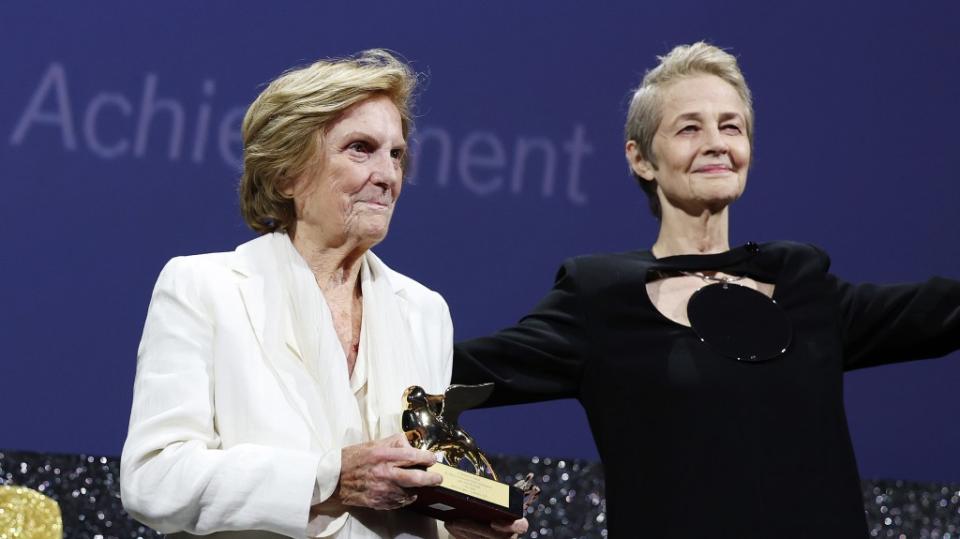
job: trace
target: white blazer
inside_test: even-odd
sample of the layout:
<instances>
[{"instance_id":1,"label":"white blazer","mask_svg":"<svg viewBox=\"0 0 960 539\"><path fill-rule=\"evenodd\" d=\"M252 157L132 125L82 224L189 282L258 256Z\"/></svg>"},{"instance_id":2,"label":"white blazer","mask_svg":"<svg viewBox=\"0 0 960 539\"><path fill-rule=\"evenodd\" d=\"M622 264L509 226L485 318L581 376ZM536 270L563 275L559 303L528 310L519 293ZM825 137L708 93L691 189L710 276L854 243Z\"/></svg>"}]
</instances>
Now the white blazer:
<instances>
[{"instance_id":1,"label":"white blazer","mask_svg":"<svg viewBox=\"0 0 960 539\"><path fill-rule=\"evenodd\" d=\"M324 497L333 492L340 474L340 448L317 438L316 419L357 402L335 402L316 377L310 376L289 330L273 345L264 330L275 315L266 307L277 303L275 288L266 285L272 277L268 261L272 256L269 234L239 246L235 251L174 258L162 270L152 296L140 345L129 430L121 461L121 490L124 507L135 518L163 533L207 534L224 531L228 537L306 537L311 502L317 482ZM441 296L409 278L387 269L386 273L418 361L422 361L428 379L421 382L432 393L441 393L450 381L452 360L452 325L448 308ZM347 514L326 526L321 535L334 535L352 515Z\"/></svg>"}]
</instances>

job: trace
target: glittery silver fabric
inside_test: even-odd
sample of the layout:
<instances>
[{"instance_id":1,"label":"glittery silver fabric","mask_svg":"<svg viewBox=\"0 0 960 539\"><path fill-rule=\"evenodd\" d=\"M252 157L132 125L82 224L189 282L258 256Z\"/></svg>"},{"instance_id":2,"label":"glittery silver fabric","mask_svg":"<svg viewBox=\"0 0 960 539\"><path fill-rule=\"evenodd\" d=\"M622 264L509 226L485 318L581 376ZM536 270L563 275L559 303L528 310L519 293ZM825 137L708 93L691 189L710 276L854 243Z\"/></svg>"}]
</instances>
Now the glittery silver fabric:
<instances>
[{"instance_id":1,"label":"glittery silver fabric","mask_svg":"<svg viewBox=\"0 0 960 539\"><path fill-rule=\"evenodd\" d=\"M945 484L912 482L897 480L862 481L864 500L871 537L888 537L906 539L960 539L960 484L949 485Z\"/></svg>"},{"instance_id":2,"label":"glittery silver fabric","mask_svg":"<svg viewBox=\"0 0 960 539\"><path fill-rule=\"evenodd\" d=\"M60 507L65 539L98 539L143 538L163 537L156 532L130 518L122 508L119 487L119 458L82 455L59 455L0 451L0 484L24 486L32 488L57 501Z\"/></svg>"},{"instance_id":3,"label":"glittery silver fabric","mask_svg":"<svg viewBox=\"0 0 960 539\"><path fill-rule=\"evenodd\" d=\"M153 538L161 535L131 519L122 509L119 490L119 460L113 457L78 455L55 455L20 452L0 452L0 484L26 486L37 490L57 501L61 508L65 538L92 539ZM526 511L530 524L529 538L607 538L605 505L601 464L595 462L544 457L495 456L490 459L504 480L516 481L531 471L542 491L538 501ZM871 537L906 539L960 539L960 485L878 480L862 482L865 507ZM789 485L784 485L783 497L797 500L798 511L813 500L805 500L802 493L789 492ZM636 529L642 533L644 522L636 522Z\"/></svg>"},{"instance_id":4,"label":"glittery silver fabric","mask_svg":"<svg viewBox=\"0 0 960 539\"><path fill-rule=\"evenodd\" d=\"M511 483L521 479L529 472L534 473L534 482L542 489L538 500L528 508L525 515L530 524L527 536L531 538L603 538L607 537L606 522L606 507L603 490L602 468L600 464L581 460L559 459L547 457L519 457L502 455L490 457L494 468L501 473L503 481Z\"/></svg>"}]
</instances>

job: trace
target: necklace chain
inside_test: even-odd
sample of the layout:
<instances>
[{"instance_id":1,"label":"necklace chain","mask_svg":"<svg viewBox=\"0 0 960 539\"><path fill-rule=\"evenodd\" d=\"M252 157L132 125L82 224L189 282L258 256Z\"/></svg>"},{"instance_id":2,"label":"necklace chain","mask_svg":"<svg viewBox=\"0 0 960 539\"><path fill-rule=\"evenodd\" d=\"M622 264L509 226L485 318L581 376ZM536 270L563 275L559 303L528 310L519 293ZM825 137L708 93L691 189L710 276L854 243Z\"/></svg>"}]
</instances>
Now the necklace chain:
<instances>
[{"instance_id":1,"label":"necklace chain","mask_svg":"<svg viewBox=\"0 0 960 539\"><path fill-rule=\"evenodd\" d=\"M696 272L680 271L681 274L693 277L697 277L706 282L712 282L726 284L733 283L744 279L744 276L732 276L730 277L726 276L708 275L702 272Z\"/></svg>"}]
</instances>

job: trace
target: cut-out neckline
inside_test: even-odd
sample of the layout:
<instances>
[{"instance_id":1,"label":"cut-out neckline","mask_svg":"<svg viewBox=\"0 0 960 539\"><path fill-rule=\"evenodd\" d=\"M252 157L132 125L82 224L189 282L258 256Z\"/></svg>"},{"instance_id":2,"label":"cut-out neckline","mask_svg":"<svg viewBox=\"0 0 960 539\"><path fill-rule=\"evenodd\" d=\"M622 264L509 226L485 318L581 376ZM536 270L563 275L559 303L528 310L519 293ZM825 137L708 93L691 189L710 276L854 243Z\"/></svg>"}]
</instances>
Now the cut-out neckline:
<instances>
[{"instance_id":1,"label":"cut-out neckline","mask_svg":"<svg viewBox=\"0 0 960 539\"><path fill-rule=\"evenodd\" d=\"M692 329L686 313L687 306L692 295L699 289L712 284L695 275L673 275L652 279L649 273L645 285L645 295L650 306L663 318L670 322L686 328ZM745 286L761 293L769 298L774 299L776 288L775 284L761 281L745 276L743 278L729 284L729 286ZM662 288L665 282L683 280L683 285L668 292L683 297L675 303L668 305L663 305L659 300L662 295ZM720 273L726 275L736 278L740 275ZM669 307L673 312L665 311Z\"/></svg>"}]
</instances>

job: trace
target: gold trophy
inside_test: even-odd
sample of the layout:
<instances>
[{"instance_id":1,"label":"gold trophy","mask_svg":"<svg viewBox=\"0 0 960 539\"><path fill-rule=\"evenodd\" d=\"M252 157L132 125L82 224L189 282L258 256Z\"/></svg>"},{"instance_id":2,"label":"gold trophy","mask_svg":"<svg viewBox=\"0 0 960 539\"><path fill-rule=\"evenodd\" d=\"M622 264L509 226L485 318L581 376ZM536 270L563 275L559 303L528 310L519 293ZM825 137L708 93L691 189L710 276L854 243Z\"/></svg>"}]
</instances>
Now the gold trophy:
<instances>
[{"instance_id":1,"label":"gold trophy","mask_svg":"<svg viewBox=\"0 0 960 539\"><path fill-rule=\"evenodd\" d=\"M403 394L402 427L411 446L433 452L437 462L428 469L444 476L440 486L417 489L417 499L409 508L442 521L464 519L487 522L496 521L512 521L522 517L525 504L535 498L540 489L532 485L532 475L512 486L501 482L486 456L480 451L473 438L457 423L460 413L485 401L493 391L494 383L478 385L452 385L441 395L428 394L420 386L411 386Z\"/></svg>"}]
</instances>

